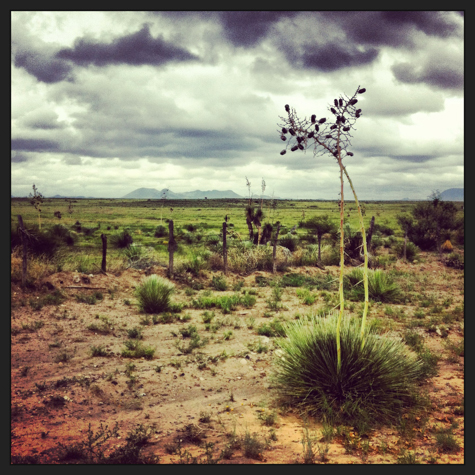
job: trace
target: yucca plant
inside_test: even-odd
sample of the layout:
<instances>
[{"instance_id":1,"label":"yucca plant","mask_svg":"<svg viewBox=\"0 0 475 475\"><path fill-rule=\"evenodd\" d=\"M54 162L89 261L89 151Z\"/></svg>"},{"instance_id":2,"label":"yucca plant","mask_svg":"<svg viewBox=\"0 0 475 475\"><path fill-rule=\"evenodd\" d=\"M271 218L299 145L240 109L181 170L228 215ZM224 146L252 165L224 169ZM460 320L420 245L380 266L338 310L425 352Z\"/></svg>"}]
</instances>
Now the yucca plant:
<instances>
[{"instance_id":1,"label":"yucca plant","mask_svg":"<svg viewBox=\"0 0 475 475\"><path fill-rule=\"evenodd\" d=\"M135 292L140 310L146 313L158 313L166 311L170 308L170 297L174 290L174 284L167 280L156 275L151 275L143 279L141 284L138 285Z\"/></svg>"},{"instance_id":2,"label":"yucca plant","mask_svg":"<svg viewBox=\"0 0 475 475\"><path fill-rule=\"evenodd\" d=\"M348 181L352 190L358 212L360 228L363 242L364 260L364 278L365 302L361 325L362 347L365 343L365 326L369 303L368 292L368 256L365 230L363 220L363 214L352 182L346 168L343 164L343 158L355 155L347 150L351 144L350 140L351 136L350 132L354 127L356 120L361 117L362 110L355 107L358 102L357 96L364 93L367 89L358 87L356 91L351 98L341 96L333 101L333 105L329 107L329 111L333 114L333 118L327 122L325 117L317 121L315 113L310 119L300 119L295 110L286 104L285 109L288 117L280 117L283 121L279 133L282 140L286 141L286 134L290 132L290 137L285 150L280 151L281 155L285 154L291 143L295 144L290 151L306 150L310 145L314 145L314 156L327 153L335 158L340 170L340 273L339 280L340 312L336 335L338 368L341 368L340 328L344 307L343 275L344 271L344 175Z\"/></svg>"},{"instance_id":3,"label":"yucca plant","mask_svg":"<svg viewBox=\"0 0 475 475\"><path fill-rule=\"evenodd\" d=\"M326 317L312 316L283 324L286 337L274 339L275 345L281 350L275 360L276 368L272 376L273 384L279 394L311 415L318 415L324 419L335 422L343 422L347 425L357 425L362 422L371 423L396 421L404 408L415 404L414 394L417 381L423 378L422 363L419 357L407 347L401 339L382 337L369 330L365 335L366 342L363 346L359 323L356 319L345 316L341 319L336 311ZM339 327L340 333L340 345L342 356L340 369L336 357L338 349L336 335Z\"/></svg>"},{"instance_id":4,"label":"yucca plant","mask_svg":"<svg viewBox=\"0 0 475 475\"><path fill-rule=\"evenodd\" d=\"M372 300L380 302L398 302L402 297L402 292L400 288L387 273L381 270L370 270L368 273L368 293ZM364 296L363 281L363 270L359 268L356 268L344 276L344 288L351 292L356 299L360 299Z\"/></svg>"}]
</instances>

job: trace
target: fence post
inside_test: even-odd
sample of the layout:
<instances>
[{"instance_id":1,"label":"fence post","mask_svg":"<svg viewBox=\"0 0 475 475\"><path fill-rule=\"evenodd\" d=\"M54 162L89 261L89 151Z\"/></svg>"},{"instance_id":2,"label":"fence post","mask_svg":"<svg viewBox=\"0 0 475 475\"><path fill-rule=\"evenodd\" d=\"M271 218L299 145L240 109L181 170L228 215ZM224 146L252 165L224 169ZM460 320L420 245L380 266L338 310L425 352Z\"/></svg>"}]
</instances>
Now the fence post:
<instances>
[{"instance_id":1,"label":"fence post","mask_svg":"<svg viewBox=\"0 0 475 475\"><path fill-rule=\"evenodd\" d=\"M169 238L168 245L169 259L168 276L171 280L173 277L173 259L174 259L173 255L176 249L176 243L174 239L174 229L173 220L169 220Z\"/></svg>"},{"instance_id":2,"label":"fence post","mask_svg":"<svg viewBox=\"0 0 475 475\"><path fill-rule=\"evenodd\" d=\"M22 273L22 286L25 286L27 277L27 237L26 232L24 228L23 221L21 215L17 215L18 217L22 243L23 249Z\"/></svg>"},{"instance_id":3,"label":"fence post","mask_svg":"<svg viewBox=\"0 0 475 475\"><path fill-rule=\"evenodd\" d=\"M107 236L103 234L101 234L102 244L102 262L101 269L104 274L106 273L106 264L107 244Z\"/></svg>"},{"instance_id":4,"label":"fence post","mask_svg":"<svg viewBox=\"0 0 475 475\"><path fill-rule=\"evenodd\" d=\"M227 225L226 221L224 222L223 223L223 256L224 270L224 274L227 275L227 251L226 232Z\"/></svg>"},{"instance_id":5,"label":"fence post","mask_svg":"<svg viewBox=\"0 0 475 475\"><path fill-rule=\"evenodd\" d=\"M404 243L403 252L403 256L405 264L407 262L406 257L407 242L408 232L408 227L406 224L405 233Z\"/></svg>"},{"instance_id":6,"label":"fence post","mask_svg":"<svg viewBox=\"0 0 475 475\"><path fill-rule=\"evenodd\" d=\"M277 223L277 228L274 240L273 249L273 274L277 273L276 272L276 248L278 237L279 232L280 228L280 222Z\"/></svg>"}]
</instances>

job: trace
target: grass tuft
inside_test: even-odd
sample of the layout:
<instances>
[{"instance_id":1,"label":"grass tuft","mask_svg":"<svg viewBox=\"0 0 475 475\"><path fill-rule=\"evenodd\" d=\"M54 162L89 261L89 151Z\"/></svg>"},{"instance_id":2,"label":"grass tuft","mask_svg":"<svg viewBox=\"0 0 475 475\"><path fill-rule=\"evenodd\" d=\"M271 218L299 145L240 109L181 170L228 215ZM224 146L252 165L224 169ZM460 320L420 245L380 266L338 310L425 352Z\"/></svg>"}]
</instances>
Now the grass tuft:
<instances>
[{"instance_id":1,"label":"grass tuft","mask_svg":"<svg viewBox=\"0 0 475 475\"><path fill-rule=\"evenodd\" d=\"M366 335L366 342L362 350L359 321L345 317L341 325L341 371L337 371L336 331L338 314L334 313L325 318L319 317L310 317L285 324L287 338L278 338L275 343L284 352L275 361L276 369L273 375L273 380L279 393L313 415L319 415L328 420L342 419L346 424L358 425L363 421L382 422L394 421L405 407L413 406L415 399L415 384L422 376L422 363L416 354L409 350L400 339L391 339L370 333Z\"/></svg>"},{"instance_id":2,"label":"grass tuft","mask_svg":"<svg viewBox=\"0 0 475 475\"><path fill-rule=\"evenodd\" d=\"M174 284L167 280L156 275L152 275L144 278L141 284L137 286L135 294L138 300L138 304L141 311L152 314L167 311L170 307L170 297L174 290Z\"/></svg>"}]
</instances>

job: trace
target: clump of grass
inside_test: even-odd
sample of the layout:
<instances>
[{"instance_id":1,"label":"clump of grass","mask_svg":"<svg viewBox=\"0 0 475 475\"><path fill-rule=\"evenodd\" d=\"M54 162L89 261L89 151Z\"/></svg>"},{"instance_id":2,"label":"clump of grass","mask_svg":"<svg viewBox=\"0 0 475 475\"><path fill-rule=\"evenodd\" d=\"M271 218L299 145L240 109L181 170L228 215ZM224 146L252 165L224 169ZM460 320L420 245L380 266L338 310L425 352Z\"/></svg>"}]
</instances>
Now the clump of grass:
<instances>
[{"instance_id":1,"label":"clump of grass","mask_svg":"<svg viewBox=\"0 0 475 475\"><path fill-rule=\"evenodd\" d=\"M142 330L140 327L134 327L131 329L127 330L127 334L128 338L133 339L143 339L143 335Z\"/></svg>"},{"instance_id":2,"label":"clump of grass","mask_svg":"<svg viewBox=\"0 0 475 475\"><path fill-rule=\"evenodd\" d=\"M82 303L86 303L91 305L95 305L97 302L97 300L103 300L103 296L102 292L98 291L96 291L89 295L81 292L76 295L75 297L78 302Z\"/></svg>"},{"instance_id":3,"label":"clump of grass","mask_svg":"<svg viewBox=\"0 0 475 475\"><path fill-rule=\"evenodd\" d=\"M109 354L104 346L100 345L96 347L97 346L92 345L90 349L91 357L105 357L109 356Z\"/></svg>"},{"instance_id":4,"label":"clump of grass","mask_svg":"<svg viewBox=\"0 0 475 475\"><path fill-rule=\"evenodd\" d=\"M174 284L167 280L156 275L152 275L144 278L141 284L137 286L135 293L140 310L146 313L160 313L169 310L170 306L170 297L174 290Z\"/></svg>"},{"instance_id":5,"label":"clump of grass","mask_svg":"<svg viewBox=\"0 0 475 475\"><path fill-rule=\"evenodd\" d=\"M227 290L227 284L226 279L222 276L213 276L211 284L214 289L219 291L223 291Z\"/></svg>"},{"instance_id":6,"label":"clump of grass","mask_svg":"<svg viewBox=\"0 0 475 475\"><path fill-rule=\"evenodd\" d=\"M393 280L389 275L380 270L370 270L368 273L368 290L370 299L379 302L390 302L397 303L401 301L403 296L401 289ZM344 276L344 285L346 289L350 291L350 297L356 300L363 300L364 296L363 279L363 270L359 268L356 268Z\"/></svg>"},{"instance_id":7,"label":"clump of grass","mask_svg":"<svg viewBox=\"0 0 475 475\"><path fill-rule=\"evenodd\" d=\"M345 424L359 424L361 420L386 421L396 420L403 408L414 405L415 384L422 376L422 364L419 358L405 346L402 341L368 333L363 348L359 321L345 317L341 323L341 369L337 369L336 331L338 320L338 313L333 313L326 318L316 317L294 321L285 325L287 338L278 338L275 343L284 352L283 357L275 359L276 369L272 378L275 386L281 395L313 415L318 415L332 421L335 418L343 420Z\"/></svg>"},{"instance_id":8,"label":"clump of grass","mask_svg":"<svg viewBox=\"0 0 475 475\"><path fill-rule=\"evenodd\" d=\"M310 293L309 289L305 288L306 289L297 289L296 295L297 293L297 295L305 305L313 305L316 299L316 296Z\"/></svg>"},{"instance_id":9,"label":"clump of grass","mask_svg":"<svg viewBox=\"0 0 475 475\"><path fill-rule=\"evenodd\" d=\"M258 460L262 459L262 454L265 448L265 444L259 439L256 433L251 434L247 429L241 443L243 451L245 457Z\"/></svg>"},{"instance_id":10,"label":"clump of grass","mask_svg":"<svg viewBox=\"0 0 475 475\"><path fill-rule=\"evenodd\" d=\"M262 323L257 329L257 333L260 335L270 337L285 336L285 329L281 322L274 318L271 322L267 323Z\"/></svg>"},{"instance_id":11,"label":"clump of grass","mask_svg":"<svg viewBox=\"0 0 475 475\"><path fill-rule=\"evenodd\" d=\"M54 361L57 363L66 363L70 361L72 359L73 355L72 353L66 350L63 350L56 354Z\"/></svg>"},{"instance_id":12,"label":"clump of grass","mask_svg":"<svg viewBox=\"0 0 475 475\"><path fill-rule=\"evenodd\" d=\"M144 346L140 340L131 339L133 340L128 340L124 343L126 347L121 353L123 357L132 358L139 358L143 357L146 359L152 359L155 352L155 349L149 346Z\"/></svg>"}]
</instances>

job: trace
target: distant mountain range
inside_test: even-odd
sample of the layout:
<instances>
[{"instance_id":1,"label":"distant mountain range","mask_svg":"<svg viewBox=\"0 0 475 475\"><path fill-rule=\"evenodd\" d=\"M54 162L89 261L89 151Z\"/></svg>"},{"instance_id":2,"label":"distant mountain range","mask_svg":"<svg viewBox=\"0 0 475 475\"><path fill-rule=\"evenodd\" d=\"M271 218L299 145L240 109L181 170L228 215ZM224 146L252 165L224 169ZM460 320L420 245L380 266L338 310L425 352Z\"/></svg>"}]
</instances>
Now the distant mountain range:
<instances>
[{"instance_id":1,"label":"distant mountain range","mask_svg":"<svg viewBox=\"0 0 475 475\"><path fill-rule=\"evenodd\" d=\"M243 198L231 190L220 191L218 190L213 190L205 191L197 190L189 192L175 193L167 189L158 190L150 188L140 188L129 193L122 197L124 199L159 199L163 198L170 199L202 199L206 198L208 199L231 198Z\"/></svg>"},{"instance_id":2,"label":"distant mountain range","mask_svg":"<svg viewBox=\"0 0 475 475\"><path fill-rule=\"evenodd\" d=\"M464 201L464 188L452 188L442 192L440 195L440 198L445 201Z\"/></svg>"},{"instance_id":3,"label":"distant mountain range","mask_svg":"<svg viewBox=\"0 0 475 475\"><path fill-rule=\"evenodd\" d=\"M167 189L158 190L151 188L139 188L118 199L159 199L163 198L172 199L203 199L244 198L248 198L239 195L231 190L219 191L221 190L211 190L205 191L197 190L189 192L175 193ZM464 201L464 188L451 188L440 193L440 199L447 201ZM93 199L96 197L74 196L66 196L57 194L49 197L58 199L62 198ZM425 201L406 198L404 198L400 201ZM261 196L253 194L252 199L259 200ZM273 197L264 194L263 199L272 199ZM11 198L22 198L22 197L11 194ZM273 198L280 199L278 196Z\"/></svg>"}]
</instances>

